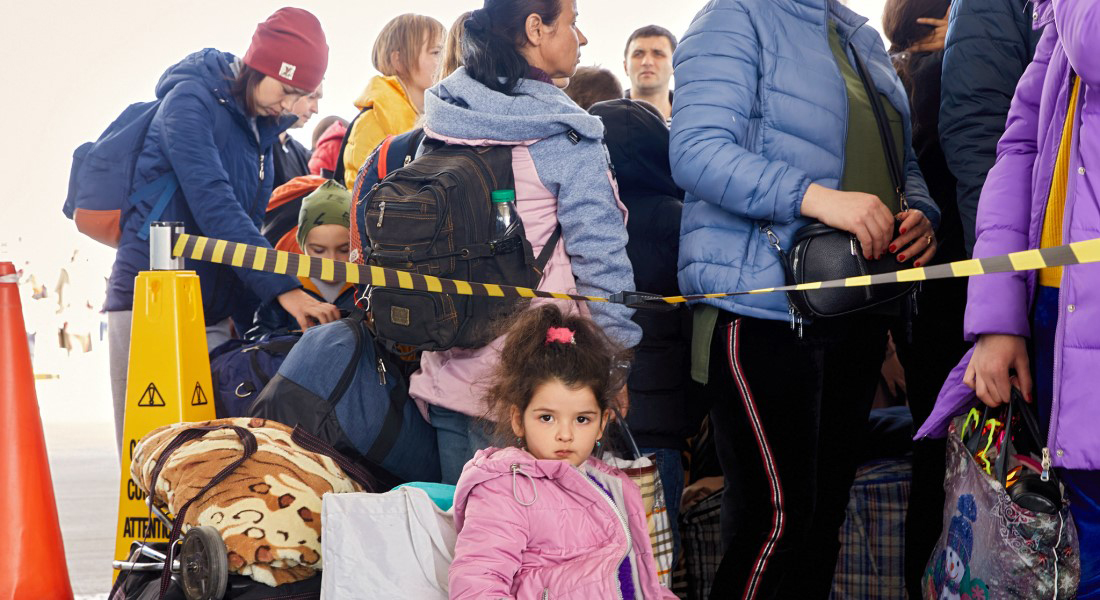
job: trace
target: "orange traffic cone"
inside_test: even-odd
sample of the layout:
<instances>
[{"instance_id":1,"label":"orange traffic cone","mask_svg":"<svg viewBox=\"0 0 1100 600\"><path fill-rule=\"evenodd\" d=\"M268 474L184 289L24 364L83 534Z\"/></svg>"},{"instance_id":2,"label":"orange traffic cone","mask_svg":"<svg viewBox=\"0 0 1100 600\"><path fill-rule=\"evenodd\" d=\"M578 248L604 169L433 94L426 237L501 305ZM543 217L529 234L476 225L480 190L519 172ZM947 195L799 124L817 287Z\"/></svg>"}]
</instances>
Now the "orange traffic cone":
<instances>
[{"instance_id":1,"label":"orange traffic cone","mask_svg":"<svg viewBox=\"0 0 1100 600\"><path fill-rule=\"evenodd\" d=\"M0 600L37 600L72 599L73 595L69 579L36 395L32 368L21 308L15 268L11 262L0 262L0 510L4 523L0 530L0 548L4 548L4 556L0 561Z\"/></svg>"}]
</instances>

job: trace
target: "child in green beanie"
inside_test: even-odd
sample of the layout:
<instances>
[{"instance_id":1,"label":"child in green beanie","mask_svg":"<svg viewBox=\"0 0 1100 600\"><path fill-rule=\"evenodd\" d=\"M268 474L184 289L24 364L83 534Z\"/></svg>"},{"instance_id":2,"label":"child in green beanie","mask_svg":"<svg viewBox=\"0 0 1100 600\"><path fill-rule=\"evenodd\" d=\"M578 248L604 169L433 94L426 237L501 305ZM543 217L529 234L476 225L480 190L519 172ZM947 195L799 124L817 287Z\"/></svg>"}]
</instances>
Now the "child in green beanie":
<instances>
[{"instance_id":1,"label":"child in green beanie","mask_svg":"<svg viewBox=\"0 0 1100 600\"><path fill-rule=\"evenodd\" d=\"M307 256L331 259L335 261L348 261L350 247L350 217L351 195L343 186L330 179L303 199L299 215L297 239L299 245ZM332 304L343 311L353 310L355 302L355 286L344 282L330 282L308 277L300 277L300 281L304 290L318 300ZM254 326L245 336L254 339L268 333L283 333L298 329L296 321L275 301L260 307L256 314Z\"/></svg>"}]
</instances>

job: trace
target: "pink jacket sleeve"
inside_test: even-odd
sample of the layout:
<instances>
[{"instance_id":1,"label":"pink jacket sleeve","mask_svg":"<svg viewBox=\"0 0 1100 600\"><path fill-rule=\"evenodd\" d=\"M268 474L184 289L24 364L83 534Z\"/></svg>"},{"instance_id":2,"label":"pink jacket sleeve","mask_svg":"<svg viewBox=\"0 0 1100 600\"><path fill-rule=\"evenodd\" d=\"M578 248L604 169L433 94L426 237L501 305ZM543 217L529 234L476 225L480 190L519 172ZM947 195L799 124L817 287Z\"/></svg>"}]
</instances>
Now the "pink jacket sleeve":
<instances>
[{"instance_id":1,"label":"pink jacket sleeve","mask_svg":"<svg viewBox=\"0 0 1100 600\"><path fill-rule=\"evenodd\" d=\"M1053 0L1053 7L1056 25L1062 45L1072 67L1087 86L1092 87L1100 86L1100 55L1096 43L1100 33L1100 0Z\"/></svg>"},{"instance_id":2,"label":"pink jacket sleeve","mask_svg":"<svg viewBox=\"0 0 1100 600\"><path fill-rule=\"evenodd\" d=\"M990 171L980 197L976 223L977 240L973 254L974 258L989 257L1028 249L1032 207L1033 169L1038 153L1037 145L1039 108L1047 67L1057 39L1055 27L1048 27L1040 41L1033 61L1026 69L1017 87L1007 119L1006 130L999 143L997 162ZM1027 271L986 275L970 278L964 330L967 341L973 341L983 334L1007 334L1029 337Z\"/></svg>"},{"instance_id":3,"label":"pink jacket sleeve","mask_svg":"<svg viewBox=\"0 0 1100 600\"><path fill-rule=\"evenodd\" d=\"M455 556L449 571L449 599L454 600L514 599L511 591L513 580L520 567L522 553L527 548L529 525L522 506L513 499L508 477L498 477L475 486L467 498L464 518L456 541Z\"/></svg>"}]
</instances>

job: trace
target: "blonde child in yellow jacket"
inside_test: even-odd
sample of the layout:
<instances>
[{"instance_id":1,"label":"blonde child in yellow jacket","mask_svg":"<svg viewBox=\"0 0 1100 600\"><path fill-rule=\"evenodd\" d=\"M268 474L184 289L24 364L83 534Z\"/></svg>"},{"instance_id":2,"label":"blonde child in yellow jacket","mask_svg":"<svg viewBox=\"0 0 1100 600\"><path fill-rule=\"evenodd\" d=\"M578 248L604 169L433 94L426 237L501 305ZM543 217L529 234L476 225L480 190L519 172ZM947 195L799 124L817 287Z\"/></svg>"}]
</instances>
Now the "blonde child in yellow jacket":
<instances>
[{"instance_id":1,"label":"blonde child in yellow jacket","mask_svg":"<svg viewBox=\"0 0 1100 600\"><path fill-rule=\"evenodd\" d=\"M444 26L431 17L406 13L395 18L385 25L375 42L372 54L373 65L381 75L373 77L355 103L361 112L351 127L343 156L345 182L349 190L353 188L357 172L369 155L386 136L400 134L413 129L423 110L424 91L434 84L444 41Z\"/></svg>"}]
</instances>

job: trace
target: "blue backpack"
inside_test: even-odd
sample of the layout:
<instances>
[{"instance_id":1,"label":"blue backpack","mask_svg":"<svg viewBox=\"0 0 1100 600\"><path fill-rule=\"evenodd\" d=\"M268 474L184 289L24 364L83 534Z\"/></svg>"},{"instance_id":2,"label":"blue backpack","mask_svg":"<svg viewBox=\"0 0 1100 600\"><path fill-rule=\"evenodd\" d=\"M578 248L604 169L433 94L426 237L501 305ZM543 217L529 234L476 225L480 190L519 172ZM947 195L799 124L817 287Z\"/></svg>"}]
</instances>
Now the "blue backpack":
<instances>
[{"instance_id":1,"label":"blue backpack","mask_svg":"<svg viewBox=\"0 0 1100 600\"><path fill-rule=\"evenodd\" d=\"M155 197L153 208L140 229L138 237L143 240L148 239L149 224L159 219L180 184L174 174L169 172L131 192L136 162L142 151L148 129L160 106L160 100L132 104L123 111L95 142L84 143L74 151L67 196L63 208L64 215L73 220L80 232L108 246L117 247L121 234L122 221L130 207Z\"/></svg>"}]
</instances>

